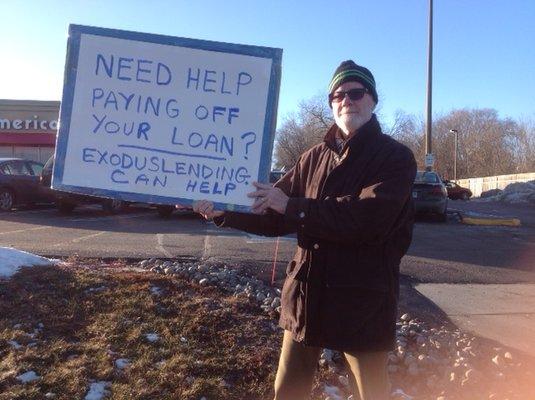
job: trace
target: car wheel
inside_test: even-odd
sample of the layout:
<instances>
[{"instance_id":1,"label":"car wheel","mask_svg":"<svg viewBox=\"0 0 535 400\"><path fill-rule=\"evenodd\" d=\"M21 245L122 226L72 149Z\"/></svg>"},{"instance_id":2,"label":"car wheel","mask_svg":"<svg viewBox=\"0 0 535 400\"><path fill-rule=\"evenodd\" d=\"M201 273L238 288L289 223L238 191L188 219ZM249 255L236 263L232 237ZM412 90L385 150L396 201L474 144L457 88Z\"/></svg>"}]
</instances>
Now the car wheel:
<instances>
[{"instance_id":1,"label":"car wheel","mask_svg":"<svg viewBox=\"0 0 535 400\"><path fill-rule=\"evenodd\" d=\"M63 201L59 201L56 205L59 212L63 214L67 214L71 213L74 209L76 205L75 204Z\"/></svg>"},{"instance_id":2,"label":"car wheel","mask_svg":"<svg viewBox=\"0 0 535 400\"><path fill-rule=\"evenodd\" d=\"M157 211L159 216L163 218L169 218L172 214L175 208L172 206L157 206Z\"/></svg>"},{"instance_id":3,"label":"car wheel","mask_svg":"<svg viewBox=\"0 0 535 400\"><path fill-rule=\"evenodd\" d=\"M118 199L108 199L102 203L102 207L104 211L114 214L118 213L124 209L125 205L125 204L122 200Z\"/></svg>"},{"instance_id":4,"label":"car wheel","mask_svg":"<svg viewBox=\"0 0 535 400\"><path fill-rule=\"evenodd\" d=\"M0 189L0 211L10 211L15 203L15 199L14 195L12 191L8 189Z\"/></svg>"},{"instance_id":5,"label":"car wheel","mask_svg":"<svg viewBox=\"0 0 535 400\"><path fill-rule=\"evenodd\" d=\"M467 194L469 193L463 192L461 196L461 199L465 201L469 200L470 196Z\"/></svg>"}]
</instances>

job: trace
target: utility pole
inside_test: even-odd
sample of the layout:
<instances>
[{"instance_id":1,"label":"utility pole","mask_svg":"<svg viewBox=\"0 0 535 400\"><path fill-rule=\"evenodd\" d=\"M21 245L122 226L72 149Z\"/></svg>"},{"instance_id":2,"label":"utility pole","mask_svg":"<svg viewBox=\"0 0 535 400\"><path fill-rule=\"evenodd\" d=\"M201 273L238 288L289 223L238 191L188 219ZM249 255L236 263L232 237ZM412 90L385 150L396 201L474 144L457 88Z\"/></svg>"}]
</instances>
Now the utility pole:
<instances>
[{"instance_id":1,"label":"utility pole","mask_svg":"<svg viewBox=\"0 0 535 400\"><path fill-rule=\"evenodd\" d=\"M426 135L425 145L426 155L426 170L433 170L434 158L432 154L432 64L433 42L433 0L429 0L429 12L428 45L428 65L427 88L427 112Z\"/></svg>"},{"instance_id":2,"label":"utility pole","mask_svg":"<svg viewBox=\"0 0 535 400\"><path fill-rule=\"evenodd\" d=\"M454 134L454 180L456 183L457 179L457 169L458 141L458 130L454 129L450 129L450 131L449 132Z\"/></svg>"}]
</instances>

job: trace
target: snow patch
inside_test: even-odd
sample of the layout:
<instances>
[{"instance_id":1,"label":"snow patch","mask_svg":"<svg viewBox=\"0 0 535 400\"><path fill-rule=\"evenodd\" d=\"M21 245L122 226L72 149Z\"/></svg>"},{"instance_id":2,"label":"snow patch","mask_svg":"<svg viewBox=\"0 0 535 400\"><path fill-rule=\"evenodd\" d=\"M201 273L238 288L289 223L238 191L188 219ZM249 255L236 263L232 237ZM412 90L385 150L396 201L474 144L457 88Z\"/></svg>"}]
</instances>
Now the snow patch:
<instances>
[{"instance_id":1,"label":"snow patch","mask_svg":"<svg viewBox=\"0 0 535 400\"><path fill-rule=\"evenodd\" d=\"M22 345L21 345L17 342L13 340L11 340L6 343L10 344L13 348L18 349L22 348Z\"/></svg>"},{"instance_id":2,"label":"snow patch","mask_svg":"<svg viewBox=\"0 0 535 400\"><path fill-rule=\"evenodd\" d=\"M340 389L338 387L334 386L325 385L324 388L324 393L329 396L330 399L335 400L345 400L341 397L340 393Z\"/></svg>"},{"instance_id":3,"label":"snow patch","mask_svg":"<svg viewBox=\"0 0 535 400\"><path fill-rule=\"evenodd\" d=\"M131 361L129 359L125 358L120 358L115 361L115 366L119 369L123 369L129 366Z\"/></svg>"},{"instance_id":4,"label":"snow patch","mask_svg":"<svg viewBox=\"0 0 535 400\"><path fill-rule=\"evenodd\" d=\"M98 382L92 383L90 386L89 392L87 394L84 399L87 400L100 400L109 393L107 389L111 384L112 383L104 381L100 381Z\"/></svg>"},{"instance_id":5,"label":"snow patch","mask_svg":"<svg viewBox=\"0 0 535 400\"><path fill-rule=\"evenodd\" d=\"M108 289L106 286L99 286L101 287L90 288L85 290L86 293L96 292L100 292L105 290Z\"/></svg>"},{"instance_id":6,"label":"snow patch","mask_svg":"<svg viewBox=\"0 0 535 400\"><path fill-rule=\"evenodd\" d=\"M503 190L495 189L482 193L479 201L486 202L491 202L496 201L513 204L535 204L535 181L531 181L527 182L518 182L512 183L505 187ZM489 197L486 193L491 194Z\"/></svg>"},{"instance_id":7,"label":"snow patch","mask_svg":"<svg viewBox=\"0 0 535 400\"><path fill-rule=\"evenodd\" d=\"M159 340L160 339L158 334L154 333L149 333L144 335L149 342L153 343Z\"/></svg>"},{"instance_id":8,"label":"snow patch","mask_svg":"<svg viewBox=\"0 0 535 400\"><path fill-rule=\"evenodd\" d=\"M15 274L21 266L48 266L57 264L59 260L50 259L38 256L31 253L7 247L0 247L0 277L4 277L8 278Z\"/></svg>"},{"instance_id":9,"label":"snow patch","mask_svg":"<svg viewBox=\"0 0 535 400\"><path fill-rule=\"evenodd\" d=\"M162 289L156 286L152 286L150 289L151 293L156 296L161 296L162 294Z\"/></svg>"},{"instance_id":10,"label":"snow patch","mask_svg":"<svg viewBox=\"0 0 535 400\"><path fill-rule=\"evenodd\" d=\"M412 400L415 399L411 396L407 394L401 389L397 389L391 393L391 397L400 400Z\"/></svg>"},{"instance_id":11,"label":"snow patch","mask_svg":"<svg viewBox=\"0 0 535 400\"><path fill-rule=\"evenodd\" d=\"M23 383L27 383L31 382L40 378L33 370L32 371L28 371L16 377L16 379Z\"/></svg>"}]
</instances>

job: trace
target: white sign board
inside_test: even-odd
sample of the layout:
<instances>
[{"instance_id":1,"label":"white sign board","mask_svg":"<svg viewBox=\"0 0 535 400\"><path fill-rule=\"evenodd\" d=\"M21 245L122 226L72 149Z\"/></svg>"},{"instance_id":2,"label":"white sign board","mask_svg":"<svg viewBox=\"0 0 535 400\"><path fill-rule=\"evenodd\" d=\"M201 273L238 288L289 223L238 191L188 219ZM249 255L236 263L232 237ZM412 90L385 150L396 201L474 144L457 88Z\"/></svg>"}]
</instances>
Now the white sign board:
<instances>
[{"instance_id":1,"label":"white sign board","mask_svg":"<svg viewBox=\"0 0 535 400\"><path fill-rule=\"evenodd\" d=\"M253 190L252 181L267 181L271 163L280 77L282 50L278 49L206 41L70 25L64 88L52 186L56 189L141 202L167 204L191 204L194 200L207 199L214 201L217 208L247 211L253 201L245 195Z\"/></svg>"}]
</instances>

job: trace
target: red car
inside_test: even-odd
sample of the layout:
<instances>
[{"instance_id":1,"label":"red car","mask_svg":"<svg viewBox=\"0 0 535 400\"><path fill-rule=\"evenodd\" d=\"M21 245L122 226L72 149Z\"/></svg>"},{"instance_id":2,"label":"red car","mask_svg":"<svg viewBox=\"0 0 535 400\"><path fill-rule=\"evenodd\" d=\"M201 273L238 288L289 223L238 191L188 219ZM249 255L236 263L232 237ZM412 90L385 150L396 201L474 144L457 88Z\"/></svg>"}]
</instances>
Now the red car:
<instances>
[{"instance_id":1,"label":"red car","mask_svg":"<svg viewBox=\"0 0 535 400\"><path fill-rule=\"evenodd\" d=\"M445 180L444 183L446 186L448 197L453 200L461 199L462 200L467 200L472 196L472 192L467 188L462 187L460 186L456 183L452 181Z\"/></svg>"}]
</instances>

